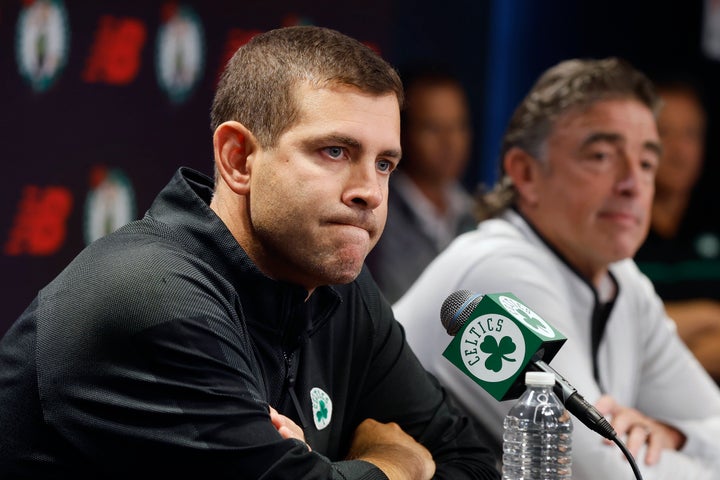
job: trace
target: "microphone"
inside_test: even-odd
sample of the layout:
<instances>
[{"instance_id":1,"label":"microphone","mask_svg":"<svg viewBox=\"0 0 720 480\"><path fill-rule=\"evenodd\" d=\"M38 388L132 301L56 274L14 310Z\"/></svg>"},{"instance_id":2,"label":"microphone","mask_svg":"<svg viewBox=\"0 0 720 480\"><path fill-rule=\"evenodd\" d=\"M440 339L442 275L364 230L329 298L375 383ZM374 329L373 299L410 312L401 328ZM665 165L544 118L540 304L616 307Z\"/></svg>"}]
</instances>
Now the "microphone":
<instances>
[{"instance_id":1,"label":"microphone","mask_svg":"<svg viewBox=\"0 0 720 480\"><path fill-rule=\"evenodd\" d=\"M454 337L443 355L496 399L503 400L518 398L525 388L523 381L525 371L542 371L552 373L556 380L554 390L567 409L586 426L609 440L615 440L617 434L609 422L591 404L586 401L568 381L547 363L554 357L567 338L511 293L503 293L482 295L468 290L459 290L448 296L442 305L440 314L442 323L448 334Z\"/></svg>"}]
</instances>

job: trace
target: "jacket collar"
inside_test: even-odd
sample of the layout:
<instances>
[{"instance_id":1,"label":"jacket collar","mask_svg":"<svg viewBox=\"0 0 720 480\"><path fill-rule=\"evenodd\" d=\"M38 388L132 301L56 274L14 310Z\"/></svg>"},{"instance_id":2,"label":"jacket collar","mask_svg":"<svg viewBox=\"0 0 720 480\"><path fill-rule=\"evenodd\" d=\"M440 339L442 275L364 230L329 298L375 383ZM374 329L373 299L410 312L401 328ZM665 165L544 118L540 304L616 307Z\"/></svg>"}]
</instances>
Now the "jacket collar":
<instances>
[{"instance_id":1,"label":"jacket collar","mask_svg":"<svg viewBox=\"0 0 720 480\"><path fill-rule=\"evenodd\" d=\"M247 321L254 322L257 318L259 327L281 335L294 337L304 331L309 334L326 322L341 303L340 294L331 286L323 286L316 289L306 302L306 289L298 285L272 279L261 272L238 243L224 223L209 206L213 193L213 182L210 177L187 167L181 167L153 202L146 216L162 224L171 230L174 237L188 253L202 259L215 272L232 284L238 296L239 304L231 307L242 311Z\"/></svg>"}]
</instances>

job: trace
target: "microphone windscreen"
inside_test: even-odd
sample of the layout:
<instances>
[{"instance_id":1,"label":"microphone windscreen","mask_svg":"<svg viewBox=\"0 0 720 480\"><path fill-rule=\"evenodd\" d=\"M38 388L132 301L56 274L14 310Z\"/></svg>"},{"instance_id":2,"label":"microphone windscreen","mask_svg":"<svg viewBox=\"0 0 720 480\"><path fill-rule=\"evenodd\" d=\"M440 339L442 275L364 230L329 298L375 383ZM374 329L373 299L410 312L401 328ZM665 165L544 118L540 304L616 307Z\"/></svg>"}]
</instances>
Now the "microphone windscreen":
<instances>
[{"instance_id":1,"label":"microphone windscreen","mask_svg":"<svg viewBox=\"0 0 720 480\"><path fill-rule=\"evenodd\" d=\"M482 299L482 295L468 290L458 290L448 296L442 305L440 315L442 323L449 335L455 336L469 318L474 309Z\"/></svg>"}]
</instances>

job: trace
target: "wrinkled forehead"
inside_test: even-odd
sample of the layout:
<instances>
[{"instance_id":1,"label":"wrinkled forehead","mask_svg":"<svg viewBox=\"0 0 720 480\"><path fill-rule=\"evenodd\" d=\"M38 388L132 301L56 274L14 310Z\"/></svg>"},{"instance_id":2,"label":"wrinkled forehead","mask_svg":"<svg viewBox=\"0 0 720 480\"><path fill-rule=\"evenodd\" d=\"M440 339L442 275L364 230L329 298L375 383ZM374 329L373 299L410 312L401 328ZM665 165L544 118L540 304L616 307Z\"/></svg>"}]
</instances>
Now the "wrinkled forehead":
<instances>
[{"instance_id":1,"label":"wrinkled forehead","mask_svg":"<svg viewBox=\"0 0 720 480\"><path fill-rule=\"evenodd\" d=\"M559 139L569 140L578 143L577 147L598 142L614 143L620 146L637 147L647 150L659 155L661 151L661 145L658 130L657 121L652 110L642 102L633 98L625 97L599 100L584 106L568 110L556 118L547 139L553 141Z\"/></svg>"}]
</instances>

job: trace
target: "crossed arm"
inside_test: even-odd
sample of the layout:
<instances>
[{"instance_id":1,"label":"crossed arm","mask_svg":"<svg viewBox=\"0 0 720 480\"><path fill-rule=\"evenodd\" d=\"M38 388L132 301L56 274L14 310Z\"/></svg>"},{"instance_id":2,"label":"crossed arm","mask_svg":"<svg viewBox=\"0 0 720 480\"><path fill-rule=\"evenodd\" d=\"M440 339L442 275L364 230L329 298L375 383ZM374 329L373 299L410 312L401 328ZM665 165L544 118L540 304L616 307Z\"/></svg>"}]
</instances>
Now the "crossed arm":
<instances>
[{"instance_id":1,"label":"crossed arm","mask_svg":"<svg viewBox=\"0 0 720 480\"><path fill-rule=\"evenodd\" d=\"M347 459L363 460L373 464L382 470L389 480L430 480L435 472L435 464L429 451L405 432L395 423L381 423L371 419L366 419L356 429ZM287 439L291 438L305 442L305 438L301 428L289 418L277 412L274 408L270 407L270 413L271 421L283 438Z\"/></svg>"}]
</instances>

